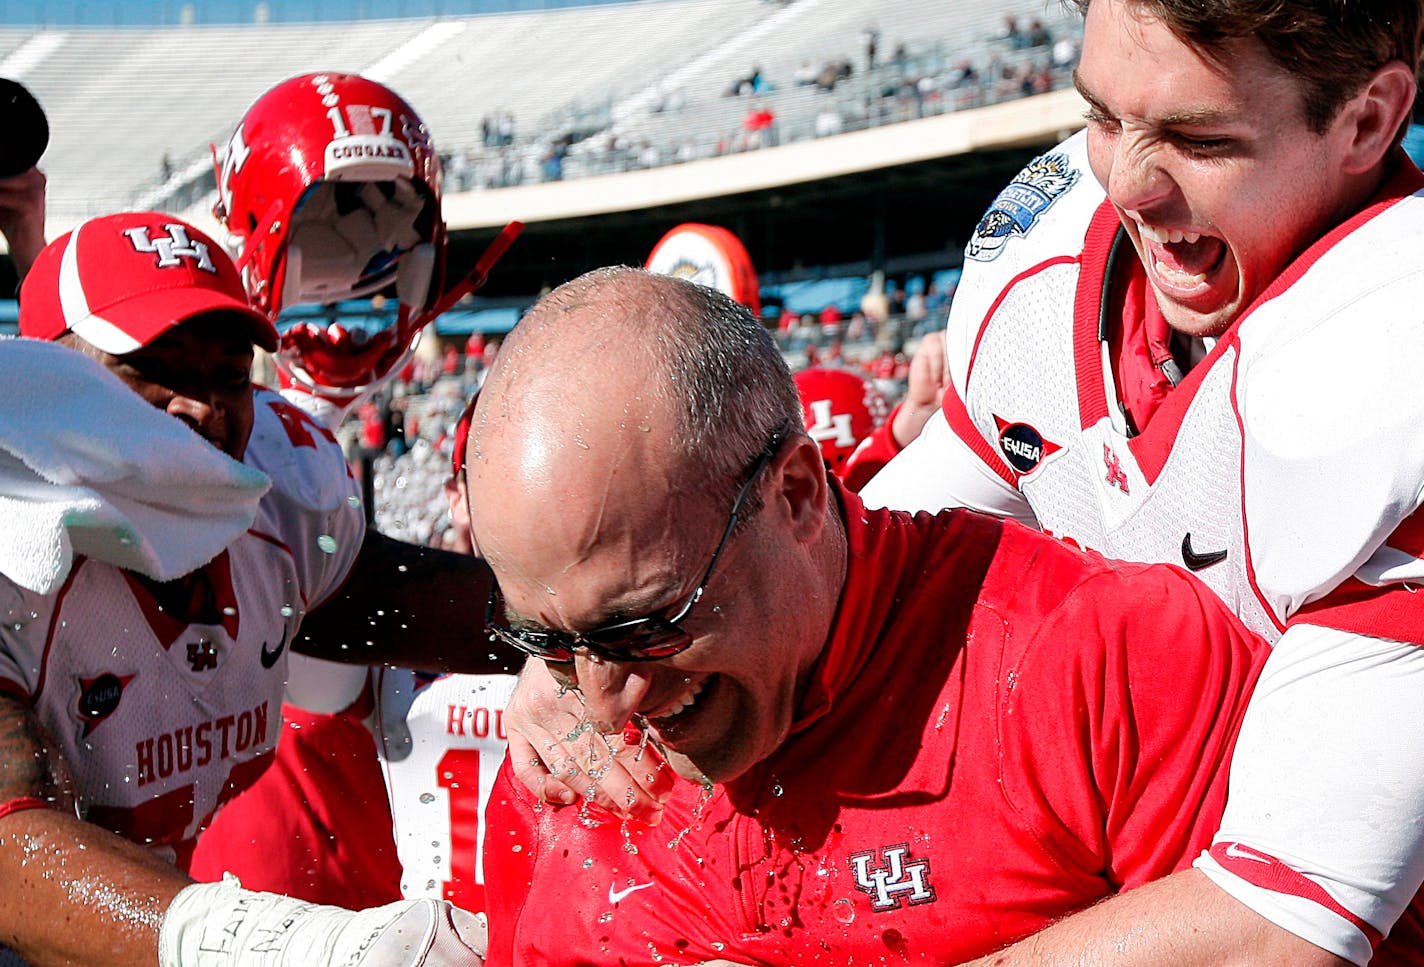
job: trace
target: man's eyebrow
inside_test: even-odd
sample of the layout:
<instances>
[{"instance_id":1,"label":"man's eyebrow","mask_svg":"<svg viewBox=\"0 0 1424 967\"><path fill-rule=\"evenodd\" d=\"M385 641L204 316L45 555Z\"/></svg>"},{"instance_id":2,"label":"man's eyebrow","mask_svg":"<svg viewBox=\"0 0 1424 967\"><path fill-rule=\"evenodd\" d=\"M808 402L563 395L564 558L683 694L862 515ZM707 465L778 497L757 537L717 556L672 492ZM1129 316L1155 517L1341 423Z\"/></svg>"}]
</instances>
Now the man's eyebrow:
<instances>
[{"instance_id":1,"label":"man's eyebrow","mask_svg":"<svg viewBox=\"0 0 1424 967\"><path fill-rule=\"evenodd\" d=\"M1079 70L1075 68L1072 75L1074 87L1081 97L1095 107L1103 107L1102 103L1091 91L1086 85L1082 79Z\"/></svg>"},{"instance_id":2,"label":"man's eyebrow","mask_svg":"<svg viewBox=\"0 0 1424 967\"><path fill-rule=\"evenodd\" d=\"M1226 112L1207 108L1198 108L1179 111L1147 119L1154 127L1184 127L1217 126L1231 122L1234 118ZM1074 87L1082 98L1095 109L1108 116L1115 116L1097 96L1086 85L1076 69L1073 74Z\"/></svg>"}]
</instances>

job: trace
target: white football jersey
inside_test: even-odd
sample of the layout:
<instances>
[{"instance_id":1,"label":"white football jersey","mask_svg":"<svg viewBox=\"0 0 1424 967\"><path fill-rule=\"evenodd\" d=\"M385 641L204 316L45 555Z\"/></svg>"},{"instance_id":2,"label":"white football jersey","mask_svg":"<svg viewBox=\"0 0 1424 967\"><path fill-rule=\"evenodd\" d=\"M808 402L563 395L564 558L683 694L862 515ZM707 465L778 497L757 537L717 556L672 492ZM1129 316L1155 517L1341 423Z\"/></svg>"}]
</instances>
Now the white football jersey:
<instances>
[{"instance_id":1,"label":"white football jersey","mask_svg":"<svg viewBox=\"0 0 1424 967\"><path fill-rule=\"evenodd\" d=\"M975 453L1001 493L985 501L945 492L940 506L963 504L1034 519L1042 530L1110 557L1184 565L1214 589L1252 628L1274 640L1297 614L1317 624L1413 642L1424 642L1424 620L1409 588L1424 579L1415 514L1424 491L1424 397L1418 393L1417 373L1424 364L1424 328L1416 318L1424 287L1424 197L1406 194L1377 204L1300 258L1167 397L1139 434L1129 435L1099 333L1105 265L1119 221L1089 169L1080 134L1026 168L993 206L975 237L998 233L971 245L948 329L947 350L953 387L944 407L950 430ZM893 474L871 483L870 502L904 506L892 492Z\"/></svg>"},{"instance_id":2,"label":"white football jersey","mask_svg":"<svg viewBox=\"0 0 1424 967\"><path fill-rule=\"evenodd\" d=\"M510 675L445 675L435 678L406 670L385 668L377 672L377 707L375 723L402 870L401 892L408 898L444 898L472 911L483 909L483 815L495 779L505 756L507 735L503 716L517 677Z\"/></svg>"},{"instance_id":3,"label":"white football jersey","mask_svg":"<svg viewBox=\"0 0 1424 967\"><path fill-rule=\"evenodd\" d=\"M1414 592L1424 580L1424 396L1417 385L1424 361L1424 177L1403 155L1375 202L1303 253L1163 398L1137 434L1128 428L1105 337L1124 322L1104 283L1120 221L1088 167L1083 133L1030 163L992 205L971 240L945 338L951 384L942 413L862 491L869 505L916 509L966 506L1021 519L1072 543L1114 558L1175 564L1195 572L1255 630L1276 643L1238 737L1226 812L1212 850L1197 863L1217 884L1257 912L1325 949L1363 965L1392 924L1396 940L1420 935L1417 910L1401 918L1424 877L1424 704L1417 701L1424 674L1424 596ZM1128 245L1113 281L1143 284L1141 263Z\"/></svg>"},{"instance_id":4,"label":"white football jersey","mask_svg":"<svg viewBox=\"0 0 1424 967\"><path fill-rule=\"evenodd\" d=\"M65 755L76 777L82 811L89 820L156 849L168 859L184 862L195 838L222 803L250 784L265 766L278 735L289 645L303 615L334 589L349 569L364 536L364 515L340 450L323 430L276 395L259 389L255 398L256 421L246 460L274 479L251 528L208 565L163 587L93 558L79 558L59 591L41 597L0 579L0 688L27 700Z\"/></svg>"}]
</instances>

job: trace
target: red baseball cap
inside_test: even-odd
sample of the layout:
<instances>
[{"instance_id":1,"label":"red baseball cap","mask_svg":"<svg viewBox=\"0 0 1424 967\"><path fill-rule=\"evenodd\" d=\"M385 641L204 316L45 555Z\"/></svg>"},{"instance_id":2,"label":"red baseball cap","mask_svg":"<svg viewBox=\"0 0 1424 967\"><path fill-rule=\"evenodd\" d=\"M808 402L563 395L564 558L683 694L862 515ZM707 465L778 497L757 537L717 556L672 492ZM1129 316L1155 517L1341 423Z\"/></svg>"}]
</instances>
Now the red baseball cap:
<instances>
[{"instance_id":1,"label":"red baseball cap","mask_svg":"<svg viewBox=\"0 0 1424 967\"><path fill-rule=\"evenodd\" d=\"M19 325L21 336L53 341L69 330L104 352L120 356L147 345L174 327L199 314L224 311L247 323L253 343L270 352L276 350L279 336L269 318L251 306L240 275L226 252L205 233L173 216L157 212L133 212L92 218L48 245L37 258L21 285Z\"/></svg>"}]
</instances>

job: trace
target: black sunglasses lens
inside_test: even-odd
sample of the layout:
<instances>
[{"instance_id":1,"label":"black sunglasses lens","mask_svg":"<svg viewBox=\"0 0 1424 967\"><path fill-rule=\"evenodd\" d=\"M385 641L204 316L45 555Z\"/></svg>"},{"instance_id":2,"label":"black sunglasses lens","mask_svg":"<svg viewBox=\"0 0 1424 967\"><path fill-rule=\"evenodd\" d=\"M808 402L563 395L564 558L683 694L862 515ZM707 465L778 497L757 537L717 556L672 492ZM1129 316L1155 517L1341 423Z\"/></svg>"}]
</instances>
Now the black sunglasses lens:
<instances>
[{"instance_id":1,"label":"black sunglasses lens","mask_svg":"<svg viewBox=\"0 0 1424 967\"><path fill-rule=\"evenodd\" d=\"M573 650L551 635L537 632L525 631L517 631L489 623L487 627L493 639L527 654L549 661L560 663L566 663L573 660Z\"/></svg>"},{"instance_id":2,"label":"black sunglasses lens","mask_svg":"<svg viewBox=\"0 0 1424 967\"><path fill-rule=\"evenodd\" d=\"M650 661L672 656L686 649L692 642L691 636L677 625L659 619L648 619L635 627L612 630L606 635L591 636L585 639L601 656L614 660L637 661Z\"/></svg>"}]
</instances>

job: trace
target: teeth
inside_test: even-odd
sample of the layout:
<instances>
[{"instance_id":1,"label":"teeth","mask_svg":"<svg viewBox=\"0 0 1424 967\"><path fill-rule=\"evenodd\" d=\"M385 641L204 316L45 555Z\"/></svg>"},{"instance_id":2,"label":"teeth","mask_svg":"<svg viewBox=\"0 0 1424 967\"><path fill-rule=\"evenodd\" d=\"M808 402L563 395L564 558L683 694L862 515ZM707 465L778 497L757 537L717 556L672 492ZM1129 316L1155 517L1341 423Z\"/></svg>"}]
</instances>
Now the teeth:
<instances>
[{"instance_id":1,"label":"teeth","mask_svg":"<svg viewBox=\"0 0 1424 967\"><path fill-rule=\"evenodd\" d=\"M693 705L705 686L706 679L702 679L690 688L686 693L676 700L668 704L658 715L648 717L656 721L672 719Z\"/></svg>"},{"instance_id":2,"label":"teeth","mask_svg":"<svg viewBox=\"0 0 1424 967\"><path fill-rule=\"evenodd\" d=\"M1200 233L1179 231L1174 229L1160 229L1138 222L1140 235L1148 240L1161 244L1179 243L1184 241L1190 244L1199 241L1201 237Z\"/></svg>"}]
</instances>

